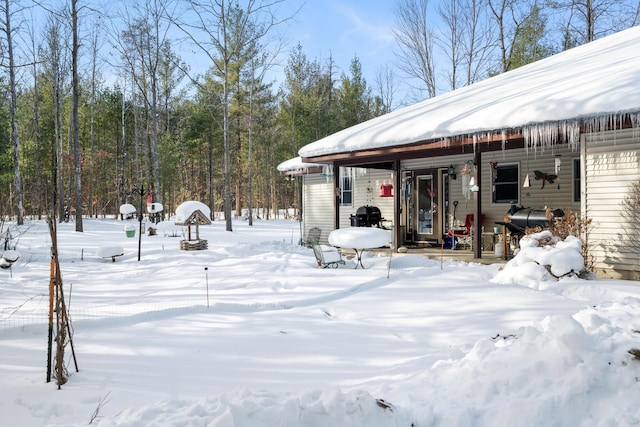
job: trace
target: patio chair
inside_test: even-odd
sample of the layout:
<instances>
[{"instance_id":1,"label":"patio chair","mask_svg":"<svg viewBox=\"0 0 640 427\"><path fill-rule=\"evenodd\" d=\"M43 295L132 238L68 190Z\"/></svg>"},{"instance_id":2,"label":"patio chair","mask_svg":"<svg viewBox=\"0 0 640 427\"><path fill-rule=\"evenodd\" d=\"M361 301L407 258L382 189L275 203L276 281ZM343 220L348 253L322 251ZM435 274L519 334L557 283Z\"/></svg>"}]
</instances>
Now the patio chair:
<instances>
[{"instance_id":1,"label":"patio chair","mask_svg":"<svg viewBox=\"0 0 640 427\"><path fill-rule=\"evenodd\" d=\"M341 255L337 248L331 246L323 245L319 245L314 238L310 238L310 243L316 258L317 264L319 268L326 268L330 267L334 268L338 268L339 264L345 265L345 261L343 260Z\"/></svg>"},{"instance_id":2,"label":"patio chair","mask_svg":"<svg viewBox=\"0 0 640 427\"><path fill-rule=\"evenodd\" d=\"M316 242L316 243L320 241L321 231L321 229L317 227L314 227L309 230L305 243L305 246L310 247L312 246L312 242Z\"/></svg>"},{"instance_id":3,"label":"patio chair","mask_svg":"<svg viewBox=\"0 0 640 427\"><path fill-rule=\"evenodd\" d=\"M465 228L463 232L454 232L453 237L454 243L457 239L457 247L468 247L470 250L472 247L472 243L474 232L473 228L474 214L467 214L465 220ZM481 227L484 223L485 215L481 213ZM456 248L455 244L452 248Z\"/></svg>"}]
</instances>

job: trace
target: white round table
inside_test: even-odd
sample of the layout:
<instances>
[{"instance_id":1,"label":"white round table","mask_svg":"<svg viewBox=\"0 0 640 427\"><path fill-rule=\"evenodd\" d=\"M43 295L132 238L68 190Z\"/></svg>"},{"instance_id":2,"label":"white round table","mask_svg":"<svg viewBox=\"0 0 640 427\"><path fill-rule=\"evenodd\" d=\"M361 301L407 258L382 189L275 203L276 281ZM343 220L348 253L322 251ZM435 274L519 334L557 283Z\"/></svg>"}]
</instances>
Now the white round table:
<instances>
[{"instance_id":1,"label":"white round table","mask_svg":"<svg viewBox=\"0 0 640 427\"><path fill-rule=\"evenodd\" d=\"M341 248L351 249L355 251L357 259L355 269L358 265L365 269L361 259L363 250L377 248L390 244L391 236L389 231L378 228L364 227L352 227L350 228L343 228L334 230L329 234L328 239L329 243L333 246Z\"/></svg>"}]
</instances>

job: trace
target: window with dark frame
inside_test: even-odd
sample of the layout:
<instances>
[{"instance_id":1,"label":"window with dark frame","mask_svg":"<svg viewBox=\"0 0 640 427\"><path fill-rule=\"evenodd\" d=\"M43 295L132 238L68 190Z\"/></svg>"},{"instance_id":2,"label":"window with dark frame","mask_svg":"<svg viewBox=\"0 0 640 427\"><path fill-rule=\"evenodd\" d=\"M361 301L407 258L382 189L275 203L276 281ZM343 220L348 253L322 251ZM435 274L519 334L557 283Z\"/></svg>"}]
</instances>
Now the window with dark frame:
<instances>
[{"instance_id":1,"label":"window with dark frame","mask_svg":"<svg viewBox=\"0 0 640 427\"><path fill-rule=\"evenodd\" d=\"M351 176L341 176L340 193L340 206L352 206L353 202L353 180Z\"/></svg>"},{"instance_id":2,"label":"window with dark frame","mask_svg":"<svg viewBox=\"0 0 640 427\"><path fill-rule=\"evenodd\" d=\"M510 164L497 164L495 168L491 170L492 174L492 186L493 190L492 195L492 202L498 204L517 204L519 201L519 164L515 163Z\"/></svg>"},{"instance_id":3,"label":"window with dark frame","mask_svg":"<svg viewBox=\"0 0 640 427\"><path fill-rule=\"evenodd\" d=\"M581 164L579 158L575 158L572 163L573 165L573 202L581 202Z\"/></svg>"}]
</instances>

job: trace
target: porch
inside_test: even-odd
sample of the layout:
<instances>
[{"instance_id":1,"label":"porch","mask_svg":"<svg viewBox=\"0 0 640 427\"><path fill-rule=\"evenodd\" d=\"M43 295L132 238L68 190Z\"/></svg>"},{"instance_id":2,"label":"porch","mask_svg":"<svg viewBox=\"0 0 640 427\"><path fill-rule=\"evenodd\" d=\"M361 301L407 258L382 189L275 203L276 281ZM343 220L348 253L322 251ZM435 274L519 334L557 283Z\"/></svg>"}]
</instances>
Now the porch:
<instances>
[{"instance_id":1,"label":"porch","mask_svg":"<svg viewBox=\"0 0 640 427\"><path fill-rule=\"evenodd\" d=\"M482 258L475 258L473 250L463 249L444 249L434 246L429 247L420 245L422 246L405 245L407 252L393 252L393 258L409 255L416 255L435 260L458 261L471 263L488 264L492 264L499 263L503 264L507 262L503 256L497 256L494 251L482 251ZM390 248L381 248L366 250L372 254L377 254L389 256ZM349 259L356 254L347 250L340 251Z\"/></svg>"}]
</instances>

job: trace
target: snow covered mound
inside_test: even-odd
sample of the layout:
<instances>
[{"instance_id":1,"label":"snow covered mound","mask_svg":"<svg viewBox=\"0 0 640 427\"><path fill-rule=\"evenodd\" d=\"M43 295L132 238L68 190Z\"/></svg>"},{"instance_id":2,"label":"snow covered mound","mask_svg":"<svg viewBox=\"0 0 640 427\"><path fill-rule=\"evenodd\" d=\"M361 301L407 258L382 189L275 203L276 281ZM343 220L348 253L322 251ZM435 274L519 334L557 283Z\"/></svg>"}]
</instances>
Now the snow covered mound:
<instances>
[{"instance_id":1,"label":"snow covered mound","mask_svg":"<svg viewBox=\"0 0 640 427\"><path fill-rule=\"evenodd\" d=\"M584 268L584 259L581 252L582 241L574 236L568 236L565 240L561 240L546 229L545 231L524 236L520 241L520 248L516 254L498 273L493 281L502 284L518 284L525 285L534 289L542 289L548 287L557 282L559 278L577 276Z\"/></svg>"}]
</instances>

